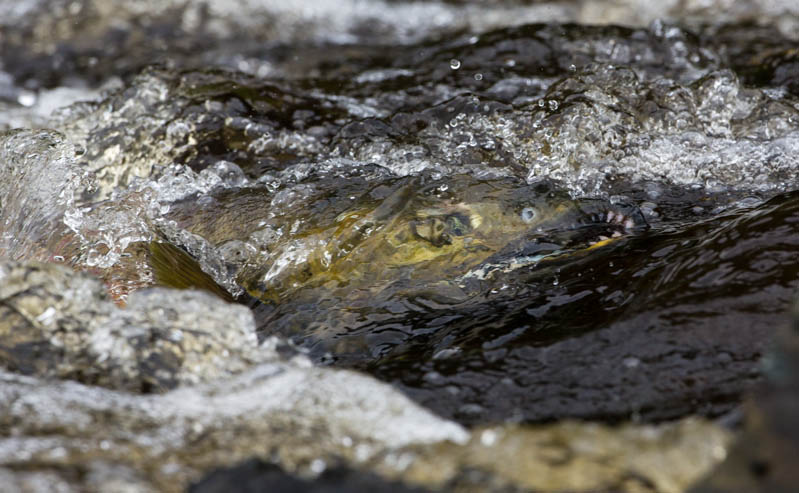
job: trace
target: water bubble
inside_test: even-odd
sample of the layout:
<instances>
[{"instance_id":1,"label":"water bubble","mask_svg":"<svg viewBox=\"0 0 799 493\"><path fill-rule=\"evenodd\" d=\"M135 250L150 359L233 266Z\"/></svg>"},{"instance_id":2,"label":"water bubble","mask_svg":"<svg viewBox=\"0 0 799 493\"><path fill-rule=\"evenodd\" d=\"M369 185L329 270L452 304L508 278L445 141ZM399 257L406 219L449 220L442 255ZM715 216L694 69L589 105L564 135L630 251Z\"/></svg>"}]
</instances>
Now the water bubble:
<instances>
[{"instance_id":1,"label":"water bubble","mask_svg":"<svg viewBox=\"0 0 799 493\"><path fill-rule=\"evenodd\" d=\"M628 358L624 358L622 362L625 367L630 368L634 368L638 367L641 361L638 358L634 357L626 357Z\"/></svg>"},{"instance_id":2,"label":"water bubble","mask_svg":"<svg viewBox=\"0 0 799 493\"><path fill-rule=\"evenodd\" d=\"M461 348L448 348L437 351L433 356L432 359L435 360L447 359L457 355L461 352Z\"/></svg>"},{"instance_id":3,"label":"water bubble","mask_svg":"<svg viewBox=\"0 0 799 493\"><path fill-rule=\"evenodd\" d=\"M325 471L327 465L325 461L321 459L316 459L312 461L310 465L310 469L316 474L320 474Z\"/></svg>"},{"instance_id":4,"label":"water bubble","mask_svg":"<svg viewBox=\"0 0 799 493\"><path fill-rule=\"evenodd\" d=\"M361 443L357 446L355 450L355 456L357 461L362 462L366 461L372 453L371 447L366 444Z\"/></svg>"},{"instance_id":5,"label":"water bubble","mask_svg":"<svg viewBox=\"0 0 799 493\"><path fill-rule=\"evenodd\" d=\"M720 445L717 445L712 448L712 454L716 460L721 461L725 459L727 455L727 452L724 446Z\"/></svg>"},{"instance_id":6,"label":"water bubble","mask_svg":"<svg viewBox=\"0 0 799 493\"><path fill-rule=\"evenodd\" d=\"M37 99L37 95L30 91L23 91L18 95L17 100L20 105L27 107L31 107L36 103Z\"/></svg>"},{"instance_id":7,"label":"water bubble","mask_svg":"<svg viewBox=\"0 0 799 493\"><path fill-rule=\"evenodd\" d=\"M458 70L461 66L461 62L460 61L456 59L452 59L451 61L450 59L450 68L454 70Z\"/></svg>"},{"instance_id":8,"label":"water bubble","mask_svg":"<svg viewBox=\"0 0 799 493\"><path fill-rule=\"evenodd\" d=\"M572 64L567 68L572 72L575 72L577 68L576 69L576 65Z\"/></svg>"},{"instance_id":9,"label":"water bubble","mask_svg":"<svg viewBox=\"0 0 799 493\"><path fill-rule=\"evenodd\" d=\"M496 443L498 436L496 431L488 429L489 430L485 430L481 433L480 440L483 446L489 447L494 445Z\"/></svg>"},{"instance_id":10,"label":"water bubble","mask_svg":"<svg viewBox=\"0 0 799 493\"><path fill-rule=\"evenodd\" d=\"M559 103L555 100L549 100L548 103L550 110L554 111L558 109L559 105Z\"/></svg>"},{"instance_id":11,"label":"water bubble","mask_svg":"<svg viewBox=\"0 0 799 493\"><path fill-rule=\"evenodd\" d=\"M478 73L474 74L474 79L477 81L481 81L483 79L483 75L481 73Z\"/></svg>"},{"instance_id":12,"label":"water bubble","mask_svg":"<svg viewBox=\"0 0 799 493\"><path fill-rule=\"evenodd\" d=\"M54 321L56 313L57 313L55 308L51 306L46 309L43 313L36 317L36 321L45 325L48 325Z\"/></svg>"}]
</instances>

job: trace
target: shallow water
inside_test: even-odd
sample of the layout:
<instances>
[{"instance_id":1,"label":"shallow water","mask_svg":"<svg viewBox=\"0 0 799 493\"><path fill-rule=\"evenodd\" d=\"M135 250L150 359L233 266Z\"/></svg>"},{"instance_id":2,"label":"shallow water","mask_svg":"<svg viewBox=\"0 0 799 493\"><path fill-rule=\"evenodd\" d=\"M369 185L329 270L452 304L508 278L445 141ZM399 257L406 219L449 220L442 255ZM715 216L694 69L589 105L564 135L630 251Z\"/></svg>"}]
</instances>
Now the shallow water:
<instances>
[{"instance_id":1,"label":"shallow water","mask_svg":"<svg viewBox=\"0 0 799 493\"><path fill-rule=\"evenodd\" d=\"M402 394L441 417L469 427L541 424L572 418L616 424L734 416L748 388L762 379L760 362L797 289L799 97L794 25L799 25L792 2L743 2L722 21L703 3L683 2L686 9L602 10L593 2L538 3L494 2L347 2L334 12L324 3L245 2L243 14L215 1L203 8L168 3L52 2L17 3L0 25L0 128L28 127L0 133L0 253L4 260L56 262L101 278L106 290L33 265L3 264L8 316L0 336L0 361L19 387L50 400L55 390L37 378L73 380L99 392L132 391L134 410L146 408L148 394L188 395L200 384L212 386L280 360L271 344L345 387L349 373L323 367L355 369L392 385L374 387L379 395ZM331 425L330 443L308 453L285 449L275 461L297 471L316 453L336 455L358 411ZM142 290L157 285L200 288L237 305L220 318L201 315L214 298L198 293ZM180 485L218 463L209 455L200 462L180 458ZM398 400L395 410L418 409L420 431L440 426L409 401ZM149 467L162 453L151 450L125 467ZM376 444L368 457L412 444ZM49 425L34 415L26 425L34 435ZM44 288L50 281L72 293L62 299ZM173 417L155 418L154 429L170 430ZM241 397L233 392L222 405L236 409ZM462 443L469 432L446 420ZM244 444L237 458L260 453ZM626 24L588 26L569 22Z\"/></svg>"}]
</instances>

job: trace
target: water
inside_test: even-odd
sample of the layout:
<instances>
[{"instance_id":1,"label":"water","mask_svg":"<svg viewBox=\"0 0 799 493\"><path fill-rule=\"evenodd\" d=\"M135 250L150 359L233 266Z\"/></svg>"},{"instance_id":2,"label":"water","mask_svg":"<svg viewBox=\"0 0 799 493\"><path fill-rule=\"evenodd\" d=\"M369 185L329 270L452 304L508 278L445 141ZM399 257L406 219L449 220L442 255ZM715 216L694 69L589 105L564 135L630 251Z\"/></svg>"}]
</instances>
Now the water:
<instances>
[{"instance_id":1,"label":"water","mask_svg":"<svg viewBox=\"0 0 799 493\"><path fill-rule=\"evenodd\" d=\"M4 401L21 424L3 446L6 465L42 468L42 482L65 478L46 463L69 465L99 486L116 466L135 487L184 485L221 462L218 450L235 449L235 460L269 454L255 442L285 439L255 422L272 419L300 432L272 459L290 470L315 474L336 455L391 476L445 485L451 478L410 470L434 454L424 444L453 440L448 472L478 466L491 474L471 485L614 490L621 478L561 486L530 482L546 473L502 466L474 451L498 440L506 453L540 450L533 431L569 428L566 448L587 440L612 449L617 436L583 439L608 424L628 423L633 437L674 429L716 438L695 463L708 467L723 458L728 433L706 420L734 414L748 388L762 380L760 363L776 326L784 322L797 286L799 111L795 49L796 13L792 2L745 2L718 19L712 5L688 2L684 19L668 6L601 10L596 3L369 2L285 4L255 0L232 9L224 2L179 6L167 3L13 2L0 24L0 128L26 127L0 133L0 245L4 322L0 323L0 356L9 390L30 396L29 408L16 396ZM102 412L147 433L134 441L123 424L105 447L91 430ZM669 480L636 470L663 492L683 488L700 473L681 464ZM107 463L88 466L82 443L117 454ZM351 385L366 392L337 400L345 416L319 405ZM192 460L193 421L214 429ZM56 263L97 276L103 285L54 267L10 261ZM148 482L146 473L171 454L177 457ZM157 286L199 287L207 293L142 289ZM44 412L69 405L86 412L84 416ZM511 444L499 436L516 428L525 438ZM313 379L330 379L330 388L314 395ZM289 419L298 405L309 408L309 419ZM411 429L415 438L401 441L389 431ZM321 438L306 433L315 425L330 430ZM567 24L619 22L632 27ZM227 439L230 418L242 428ZM563 477L601 477L574 470ZM590 422L569 429L572 417ZM624 444L635 456L636 438ZM259 381L250 392L242 382Z\"/></svg>"}]
</instances>

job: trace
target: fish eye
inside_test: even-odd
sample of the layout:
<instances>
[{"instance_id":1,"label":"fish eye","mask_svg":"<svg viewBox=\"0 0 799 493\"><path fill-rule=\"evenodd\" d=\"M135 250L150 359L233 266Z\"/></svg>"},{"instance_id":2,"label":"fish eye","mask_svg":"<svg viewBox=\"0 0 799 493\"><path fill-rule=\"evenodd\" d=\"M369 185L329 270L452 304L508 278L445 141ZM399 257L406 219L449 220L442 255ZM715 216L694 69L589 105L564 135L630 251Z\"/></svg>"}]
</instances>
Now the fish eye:
<instances>
[{"instance_id":1,"label":"fish eye","mask_svg":"<svg viewBox=\"0 0 799 493\"><path fill-rule=\"evenodd\" d=\"M450 233L456 236L462 236L470 232L472 228L471 227L469 217L463 214L450 214L446 219L447 225L448 223Z\"/></svg>"},{"instance_id":2,"label":"fish eye","mask_svg":"<svg viewBox=\"0 0 799 493\"><path fill-rule=\"evenodd\" d=\"M535 218L537 214L536 210L531 207L527 207L521 210L521 217L524 222L527 223L531 223Z\"/></svg>"}]
</instances>

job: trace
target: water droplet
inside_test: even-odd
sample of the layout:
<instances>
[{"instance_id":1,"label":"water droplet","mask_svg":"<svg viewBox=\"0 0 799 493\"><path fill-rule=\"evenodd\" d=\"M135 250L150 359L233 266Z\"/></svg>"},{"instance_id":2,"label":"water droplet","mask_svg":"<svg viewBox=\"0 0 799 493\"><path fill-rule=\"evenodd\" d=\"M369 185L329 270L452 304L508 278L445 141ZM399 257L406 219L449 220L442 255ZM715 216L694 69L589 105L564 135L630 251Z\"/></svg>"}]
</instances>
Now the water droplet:
<instances>
[{"instance_id":1,"label":"water droplet","mask_svg":"<svg viewBox=\"0 0 799 493\"><path fill-rule=\"evenodd\" d=\"M439 351L434 354L432 359L437 360L446 359L455 356L461 352L461 348L447 348Z\"/></svg>"},{"instance_id":2,"label":"water droplet","mask_svg":"<svg viewBox=\"0 0 799 493\"><path fill-rule=\"evenodd\" d=\"M456 59L452 59L451 61L450 59L450 68L454 70L458 70L461 66L461 62L460 61Z\"/></svg>"},{"instance_id":3,"label":"water droplet","mask_svg":"<svg viewBox=\"0 0 799 493\"><path fill-rule=\"evenodd\" d=\"M555 100L549 100L548 103L550 110L554 111L558 109L559 105L559 103Z\"/></svg>"},{"instance_id":4,"label":"water droplet","mask_svg":"<svg viewBox=\"0 0 799 493\"><path fill-rule=\"evenodd\" d=\"M715 459L719 461L721 461L725 459L727 455L727 452L724 446L720 445L717 445L712 448L712 454Z\"/></svg>"},{"instance_id":5,"label":"water droplet","mask_svg":"<svg viewBox=\"0 0 799 493\"><path fill-rule=\"evenodd\" d=\"M496 431L488 429L489 430L484 430L481 434L480 438L482 445L488 447L493 446L496 442L498 437Z\"/></svg>"},{"instance_id":6,"label":"water droplet","mask_svg":"<svg viewBox=\"0 0 799 493\"><path fill-rule=\"evenodd\" d=\"M17 100L19 104L26 107L30 107L34 105L37 100L37 96L35 93L28 91L23 91L18 95Z\"/></svg>"},{"instance_id":7,"label":"water droplet","mask_svg":"<svg viewBox=\"0 0 799 493\"><path fill-rule=\"evenodd\" d=\"M36 318L37 321L45 325L51 324L55 318L56 314L56 310L53 306L49 307L42 313L38 316Z\"/></svg>"},{"instance_id":8,"label":"water droplet","mask_svg":"<svg viewBox=\"0 0 799 493\"><path fill-rule=\"evenodd\" d=\"M312 461L310 465L310 469L316 474L320 474L325 471L327 465L325 461L321 459L316 459Z\"/></svg>"},{"instance_id":9,"label":"water droplet","mask_svg":"<svg viewBox=\"0 0 799 493\"><path fill-rule=\"evenodd\" d=\"M625 367L630 368L635 368L639 366L640 362L641 361L637 358L633 357L626 357L628 358L624 358L622 362Z\"/></svg>"},{"instance_id":10,"label":"water droplet","mask_svg":"<svg viewBox=\"0 0 799 493\"><path fill-rule=\"evenodd\" d=\"M572 64L567 68L572 72L575 72L577 68L576 69L576 65Z\"/></svg>"},{"instance_id":11,"label":"water droplet","mask_svg":"<svg viewBox=\"0 0 799 493\"><path fill-rule=\"evenodd\" d=\"M483 75L481 73L478 73L474 74L474 79L477 81L481 81L483 79Z\"/></svg>"}]
</instances>

